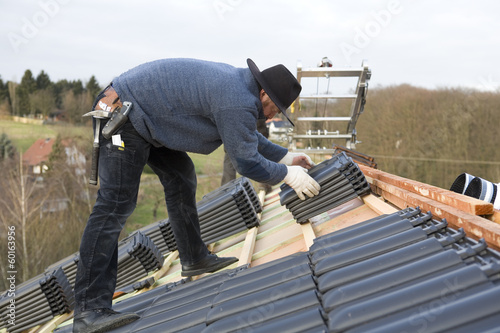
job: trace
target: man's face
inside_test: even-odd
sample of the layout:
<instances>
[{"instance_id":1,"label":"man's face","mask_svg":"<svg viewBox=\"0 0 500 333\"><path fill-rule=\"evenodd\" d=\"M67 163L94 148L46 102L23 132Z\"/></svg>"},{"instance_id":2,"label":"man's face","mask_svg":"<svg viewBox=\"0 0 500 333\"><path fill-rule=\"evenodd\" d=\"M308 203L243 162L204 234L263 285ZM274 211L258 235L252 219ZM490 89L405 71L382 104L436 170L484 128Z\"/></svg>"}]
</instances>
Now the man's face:
<instances>
[{"instance_id":1,"label":"man's face","mask_svg":"<svg viewBox=\"0 0 500 333\"><path fill-rule=\"evenodd\" d=\"M263 108L263 112L266 119L270 119L274 118L277 114L281 112L277 106L275 104L270 98L264 90L261 90L260 94L260 98Z\"/></svg>"}]
</instances>

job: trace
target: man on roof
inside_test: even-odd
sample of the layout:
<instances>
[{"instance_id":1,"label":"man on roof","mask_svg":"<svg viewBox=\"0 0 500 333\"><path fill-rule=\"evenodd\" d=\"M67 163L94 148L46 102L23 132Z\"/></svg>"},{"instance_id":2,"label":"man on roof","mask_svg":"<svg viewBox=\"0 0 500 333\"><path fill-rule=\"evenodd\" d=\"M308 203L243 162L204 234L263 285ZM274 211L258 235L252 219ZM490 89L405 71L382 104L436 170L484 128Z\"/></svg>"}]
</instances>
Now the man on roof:
<instances>
[{"instance_id":1,"label":"man on roof","mask_svg":"<svg viewBox=\"0 0 500 333\"><path fill-rule=\"evenodd\" d=\"M100 134L99 175L100 188L97 199L82 237L75 287L75 311L73 332L102 332L131 323L139 318L135 313L117 313L111 309L117 274L117 244L119 235L127 219L135 209L141 173L147 163L157 175L164 188L166 204L182 267L182 276L191 276L216 271L237 261L237 258L223 258L209 252L201 237L195 197L197 181L194 166L187 152L210 154L223 143L238 173L255 181L274 185L283 181L292 187L301 199L319 194L319 185L306 171L314 164L306 154L292 153L268 140L256 130L257 119L270 119L280 112L287 118L286 110L301 92L301 85L284 65L273 66L261 72L251 59L247 60L248 68L236 68L226 64L190 59L163 59L139 65L117 77L96 99L94 107L103 110L113 110L113 106L128 102L132 105L127 121L107 140Z\"/></svg>"}]
</instances>

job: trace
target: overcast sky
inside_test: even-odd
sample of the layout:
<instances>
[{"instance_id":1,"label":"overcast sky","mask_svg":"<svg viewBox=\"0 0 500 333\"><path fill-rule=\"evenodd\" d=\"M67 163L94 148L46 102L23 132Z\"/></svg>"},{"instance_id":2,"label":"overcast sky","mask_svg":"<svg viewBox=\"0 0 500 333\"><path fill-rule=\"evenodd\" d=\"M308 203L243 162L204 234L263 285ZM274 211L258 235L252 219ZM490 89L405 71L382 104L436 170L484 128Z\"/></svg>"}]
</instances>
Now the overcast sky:
<instances>
[{"instance_id":1,"label":"overcast sky","mask_svg":"<svg viewBox=\"0 0 500 333\"><path fill-rule=\"evenodd\" d=\"M497 64L500 59L500 2L491 0L447 0L441 1L419 0L366 0L348 1L320 0L316 1L294 0L167 0L160 1L98 0L0 0L0 65L1 79L19 81L27 68L36 76L43 69L54 82L61 79L80 79L85 82L94 74L102 86L121 73L141 63L161 58L186 57L225 62L238 67L246 67L246 58L252 58L261 70L281 62L295 74L298 60L306 67L314 67L325 56L329 57L336 67L359 67L363 59L367 60L372 72L371 87L406 83L427 88L454 87L469 87L492 91L500 88L500 70Z\"/></svg>"}]
</instances>

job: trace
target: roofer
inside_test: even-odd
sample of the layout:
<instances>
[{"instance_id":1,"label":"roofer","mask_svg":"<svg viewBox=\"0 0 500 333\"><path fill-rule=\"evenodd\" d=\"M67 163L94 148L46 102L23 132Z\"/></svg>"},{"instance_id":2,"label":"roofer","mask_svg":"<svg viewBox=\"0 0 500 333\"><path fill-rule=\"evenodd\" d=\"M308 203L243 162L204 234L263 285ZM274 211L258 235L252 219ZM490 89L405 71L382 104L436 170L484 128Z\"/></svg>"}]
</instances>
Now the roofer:
<instances>
[{"instance_id":1,"label":"roofer","mask_svg":"<svg viewBox=\"0 0 500 333\"><path fill-rule=\"evenodd\" d=\"M240 174L256 181L273 185L283 181L292 187L303 200L319 193L319 184L306 173L313 164L308 155L289 152L284 148L269 141L256 131L257 118L272 118L280 112L287 117L286 110L300 93L301 86L284 65L276 65L261 72L251 59L246 60L249 68L236 68L226 64L190 59L165 59L142 64L117 77L96 99L94 109L119 112L121 106L131 106L127 121L106 139L101 133L96 138L100 151L98 163L100 187L97 199L82 237L75 287L75 312L73 332L103 332L129 323L139 318L136 314L115 312L111 309L117 274L117 241L124 224L135 208L141 173L147 163L157 175L163 185L169 218L179 253L183 276L191 276L218 270L235 262L238 258L223 258L209 252L201 237L195 195L197 183L194 166L187 152L210 154L223 143L232 163ZM107 129L102 123L100 130Z\"/></svg>"}]
</instances>

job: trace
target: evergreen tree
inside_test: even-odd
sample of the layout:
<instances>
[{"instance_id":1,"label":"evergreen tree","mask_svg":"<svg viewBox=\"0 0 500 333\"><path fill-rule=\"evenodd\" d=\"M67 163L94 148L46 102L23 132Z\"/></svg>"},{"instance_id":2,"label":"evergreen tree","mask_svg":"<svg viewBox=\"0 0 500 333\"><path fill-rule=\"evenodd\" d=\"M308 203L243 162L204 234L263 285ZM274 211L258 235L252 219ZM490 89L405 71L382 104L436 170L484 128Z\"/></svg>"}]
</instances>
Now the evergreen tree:
<instances>
[{"instance_id":1,"label":"evergreen tree","mask_svg":"<svg viewBox=\"0 0 500 333\"><path fill-rule=\"evenodd\" d=\"M0 115L10 115L11 113L11 108L9 99L9 95L8 84L3 82L3 81L0 76Z\"/></svg>"},{"instance_id":2,"label":"evergreen tree","mask_svg":"<svg viewBox=\"0 0 500 333\"><path fill-rule=\"evenodd\" d=\"M56 166L58 162L60 162L64 160L65 149L62 143L62 139L60 135L61 134L58 134L52 147L52 150L50 154L49 154L47 166L49 170L49 172L55 169Z\"/></svg>"},{"instance_id":3,"label":"evergreen tree","mask_svg":"<svg viewBox=\"0 0 500 333\"><path fill-rule=\"evenodd\" d=\"M75 96L78 95L80 95L84 90L83 84L81 80L76 80L71 83L73 92Z\"/></svg>"},{"instance_id":4,"label":"evergreen tree","mask_svg":"<svg viewBox=\"0 0 500 333\"><path fill-rule=\"evenodd\" d=\"M42 70L39 74L36 79L36 83L37 87L38 90L42 90L47 89L52 86L52 82L50 80L49 76Z\"/></svg>"},{"instance_id":5,"label":"evergreen tree","mask_svg":"<svg viewBox=\"0 0 500 333\"><path fill-rule=\"evenodd\" d=\"M36 91L29 95L31 108L30 107L31 112L38 115L42 115L44 118L51 114L55 110L56 106L56 100L53 85L48 75L42 70L36 78Z\"/></svg>"},{"instance_id":6,"label":"evergreen tree","mask_svg":"<svg viewBox=\"0 0 500 333\"><path fill-rule=\"evenodd\" d=\"M95 77L96 76L91 76L90 80L87 83L85 87L85 88L92 98L95 98L100 91L101 89Z\"/></svg>"},{"instance_id":7,"label":"evergreen tree","mask_svg":"<svg viewBox=\"0 0 500 333\"><path fill-rule=\"evenodd\" d=\"M53 89L56 99L56 104L57 108L62 109L63 99L64 93L68 90L72 88L67 80L60 80L53 84Z\"/></svg>"},{"instance_id":8,"label":"evergreen tree","mask_svg":"<svg viewBox=\"0 0 500 333\"><path fill-rule=\"evenodd\" d=\"M4 83L0 75L0 103L6 99L7 99L9 94L8 93L8 88L7 83Z\"/></svg>"},{"instance_id":9,"label":"evergreen tree","mask_svg":"<svg viewBox=\"0 0 500 333\"><path fill-rule=\"evenodd\" d=\"M2 133L2 135L0 135L0 161L1 161L14 158L15 152L15 148L12 143L8 137L5 133Z\"/></svg>"},{"instance_id":10,"label":"evergreen tree","mask_svg":"<svg viewBox=\"0 0 500 333\"><path fill-rule=\"evenodd\" d=\"M29 96L37 89L37 85L36 81L33 76L32 72L30 70L26 70L23 76L19 85L16 90L17 97L18 99L19 115L23 116L32 113L30 105Z\"/></svg>"}]
</instances>

